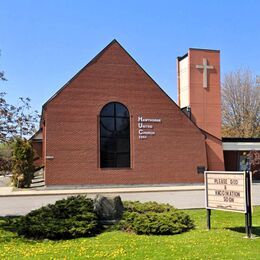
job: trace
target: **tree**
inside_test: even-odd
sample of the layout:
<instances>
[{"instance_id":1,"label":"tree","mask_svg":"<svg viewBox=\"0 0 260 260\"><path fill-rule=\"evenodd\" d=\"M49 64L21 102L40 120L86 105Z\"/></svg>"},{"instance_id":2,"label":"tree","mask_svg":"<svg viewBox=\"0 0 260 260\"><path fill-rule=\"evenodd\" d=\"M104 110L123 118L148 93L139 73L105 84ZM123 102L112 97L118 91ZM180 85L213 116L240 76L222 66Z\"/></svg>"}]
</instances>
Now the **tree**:
<instances>
[{"instance_id":1,"label":"tree","mask_svg":"<svg viewBox=\"0 0 260 260\"><path fill-rule=\"evenodd\" d=\"M252 152L251 150L248 156L249 161L250 165L250 169L255 177L257 176L259 179L260 175L260 152L258 151L253 150Z\"/></svg>"},{"instance_id":2,"label":"tree","mask_svg":"<svg viewBox=\"0 0 260 260\"><path fill-rule=\"evenodd\" d=\"M0 79L4 81L8 80L4 77L4 72L2 71L0 71Z\"/></svg>"},{"instance_id":3,"label":"tree","mask_svg":"<svg viewBox=\"0 0 260 260\"><path fill-rule=\"evenodd\" d=\"M30 187L31 181L33 178L34 168L35 170L33 163L34 155L34 151L32 146L30 142L24 139L18 138L14 141L13 158L12 173L13 173L12 178L13 184L14 186L19 188Z\"/></svg>"},{"instance_id":4,"label":"tree","mask_svg":"<svg viewBox=\"0 0 260 260\"><path fill-rule=\"evenodd\" d=\"M239 71L227 73L224 77L222 85L222 135L226 137L260 137L260 88L257 84L257 78L253 76L252 72L248 70L239 70Z\"/></svg>"},{"instance_id":5,"label":"tree","mask_svg":"<svg viewBox=\"0 0 260 260\"><path fill-rule=\"evenodd\" d=\"M5 175L11 172L12 166L12 159L11 161L12 153L12 145L8 143L0 143L0 175Z\"/></svg>"},{"instance_id":6,"label":"tree","mask_svg":"<svg viewBox=\"0 0 260 260\"><path fill-rule=\"evenodd\" d=\"M24 98L20 97L19 100L20 102L18 106L11 105L7 103L4 92L0 92L0 142L6 142L11 140L17 137L27 137L35 133L39 119L38 111L31 111L30 98Z\"/></svg>"},{"instance_id":7,"label":"tree","mask_svg":"<svg viewBox=\"0 0 260 260\"><path fill-rule=\"evenodd\" d=\"M6 81L7 80L4 75L4 71L0 71L0 80ZM1 56L1 52L0 50L0 54Z\"/></svg>"},{"instance_id":8,"label":"tree","mask_svg":"<svg viewBox=\"0 0 260 260\"><path fill-rule=\"evenodd\" d=\"M27 97L26 98L20 97L19 99L20 103L15 109L14 113L13 114L13 125L11 125L16 127L16 131L15 131L13 136L17 136L21 138L30 136L35 133L37 129L37 125L39 121L39 117L40 117L37 111L35 109L34 112L31 108L31 104L30 106L31 99Z\"/></svg>"},{"instance_id":9,"label":"tree","mask_svg":"<svg viewBox=\"0 0 260 260\"><path fill-rule=\"evenodd\" d=\"M12 158L11 154L12 148L11 142L19 138L27 137L33 134L36 130L36 126L39 120L39 116L37 111L32 111L30 103L30 98L19 98L19 104L16 106L9 104L6 100L6 93L0 90L0 173L6 173L11 172L12 168ZM5 73L0 71L0 83L7 80L3 74ZM11 152L6 153L7 150Z\"/></svg>"},{"instance_id":10,"label":"tree","mask_svg":"<svg viewBox=\"0 0 260 260\"><path fill-rule=\"evenodd\" d=\"M30 103L31 99L27 97L27 98L20 97L18 106L10 105L6 100L5 95L6 97L6 92L0 91L0 143L6 142L11 140L17 137L24 137L32 135L36 130L36 125L39 120L39 116L37 111L32 111ZM5 81L7 80L4 75L5 73L0 71L0 81Z\"/></svg>"},{"instance_id":11,"label":"tree","mask_svg":"<svg viewBox=\"0 0 260 260\"><path fill-rule=\"evenodd\" d=\"M15 106L8 104L5 98L6 93L4 92L0 92L0 142L6 142L8 136L12 136L16 131L16 127L14 124L14 120L13 115L15 114L16 108Z\"/></svg>"}]
</instances>

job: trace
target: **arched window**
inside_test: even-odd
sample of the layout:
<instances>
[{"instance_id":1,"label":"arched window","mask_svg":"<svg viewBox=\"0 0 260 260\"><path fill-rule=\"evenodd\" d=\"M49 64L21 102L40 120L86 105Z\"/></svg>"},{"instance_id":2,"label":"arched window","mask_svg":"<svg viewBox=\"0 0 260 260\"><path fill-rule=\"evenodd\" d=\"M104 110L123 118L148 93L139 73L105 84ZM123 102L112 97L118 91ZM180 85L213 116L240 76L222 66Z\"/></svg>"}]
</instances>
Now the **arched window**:
<instances>
[{"instance_id":1,"label":"arched window","mask_svg":"<svg viewBox=\"0 0 260 260\"><path fill-rule=\"evenodd\" d=\"M122 104L117 102L111 102L103 107L100 113L100 168L130 168L130 122L128 109Z\"/></svg>"}]
</instances>

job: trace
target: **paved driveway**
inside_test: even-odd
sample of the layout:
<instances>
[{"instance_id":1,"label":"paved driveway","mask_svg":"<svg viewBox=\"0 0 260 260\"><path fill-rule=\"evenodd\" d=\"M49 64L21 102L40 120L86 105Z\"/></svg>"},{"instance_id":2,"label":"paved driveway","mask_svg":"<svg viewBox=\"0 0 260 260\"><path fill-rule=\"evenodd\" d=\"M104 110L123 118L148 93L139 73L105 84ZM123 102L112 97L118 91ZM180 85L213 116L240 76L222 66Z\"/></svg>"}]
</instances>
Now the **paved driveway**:
<instances>
[{"instance_id":1,"label":"paved driveway","mask_svg":"<svg viewBox=\"0 0 260 260\"><path fill-rule=\"evenodd\" d=\"M148 201L155 201L163 203L168 203L176 207L181 209L194 208L204 208L205 202L205 196L203 190L199 190L195 191L189 191L147 192L125 193L117 193L121 196L122 200L138 200L143 202ZM28 196L6 197L0 197L0 216L11 215L23 215L31 211L49 203L53 203L57 200L67 197L69 195L50 195L46 196ZM260 205L260 184L253 184L253 205ZM88 196L93 198L96 195L92 194Z\"/></svg>"}]
</instances>

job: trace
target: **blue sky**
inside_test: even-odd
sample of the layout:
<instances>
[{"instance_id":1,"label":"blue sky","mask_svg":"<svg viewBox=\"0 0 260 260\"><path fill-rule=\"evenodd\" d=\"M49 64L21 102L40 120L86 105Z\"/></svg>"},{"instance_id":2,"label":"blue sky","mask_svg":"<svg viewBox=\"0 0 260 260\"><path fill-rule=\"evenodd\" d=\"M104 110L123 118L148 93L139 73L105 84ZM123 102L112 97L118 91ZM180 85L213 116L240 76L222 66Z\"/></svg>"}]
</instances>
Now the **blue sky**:
<instances>
[{"instance_id":1,"label":"blue sky","mask_svg":"<svg viewBox=\"0 0 260 260\"><path fill-rule=\"evenodd\" d=\"M0 2L0 23L1 27L0 42L1 55L0 60L0 70L4 70L8 81L0 83L0 91L8 92L7 98L10 103L16 104L19 96L31 96L33 108L40 111L42 104L46 101L91 59L111 41L116 38L137 61L174 100L176 100L176 57L185 54L190 47L215 49L221 49L221 75L240 68L249 68L256 74L260 75L260 1L217 0L171 1L150 1L141 0L117 1L57 0L31 1L27 0L19 1L8 0Z\"/></svg>"}]
</instances>

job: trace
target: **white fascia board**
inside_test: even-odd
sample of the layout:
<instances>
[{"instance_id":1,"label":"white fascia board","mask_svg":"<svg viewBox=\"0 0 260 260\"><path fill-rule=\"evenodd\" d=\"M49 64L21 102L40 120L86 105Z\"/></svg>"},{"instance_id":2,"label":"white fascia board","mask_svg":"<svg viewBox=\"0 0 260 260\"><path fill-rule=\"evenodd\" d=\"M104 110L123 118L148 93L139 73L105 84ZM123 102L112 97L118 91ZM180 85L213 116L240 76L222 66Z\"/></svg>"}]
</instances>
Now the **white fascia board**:
<instances>
[{"instance_id":1,"label":"white fascia board","mask_svg":"<svg viewBox=\"0 0 260 260\"><path fill-rule=\"evenodd\" d=\"M260 142L223 142L222 144L224 152L225 151L249 151L253 150L260 151Z\"/></svg>"}]
</instances>

